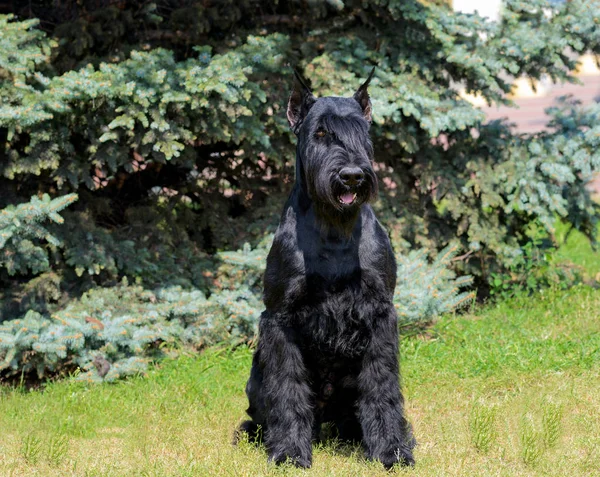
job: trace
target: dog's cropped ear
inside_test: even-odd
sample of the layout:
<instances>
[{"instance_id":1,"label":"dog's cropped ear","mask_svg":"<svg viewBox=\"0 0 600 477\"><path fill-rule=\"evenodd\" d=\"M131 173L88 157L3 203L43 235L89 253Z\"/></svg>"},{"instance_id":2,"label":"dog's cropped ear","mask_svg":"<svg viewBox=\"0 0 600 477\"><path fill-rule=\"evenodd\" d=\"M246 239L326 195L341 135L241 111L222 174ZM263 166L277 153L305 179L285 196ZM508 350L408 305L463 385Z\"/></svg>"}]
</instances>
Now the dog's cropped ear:
<instances>
[{"instance_id":1,"label":"dog's cropped ear","mask_svg":"<svg viewBox=\"0 0 600 477\"><path fill-rule=\"evenodd\" d=\"M296 134L298 134L301 125L308 112L316 100L316 99L310 90L306 85L302 78L296 69L294 69L294 81L292 91L288 100L287 113L287 118L292 131Z\"/></svg>"},{"instance_id":2,"label":"dog's cropped ear","mask_svg":"<svg viewBox=\"0 0 600 477\"><path fill-rule=\"evenodd\" d=\"M374 66L367 79L359 88L356 92L353 97L359 104L363 110L363 114L366 120L371 124L372 118L372 108L368 91L368 87L371 80L373 76L375 71L375 67Z\"/></svg>"}]
</instances>

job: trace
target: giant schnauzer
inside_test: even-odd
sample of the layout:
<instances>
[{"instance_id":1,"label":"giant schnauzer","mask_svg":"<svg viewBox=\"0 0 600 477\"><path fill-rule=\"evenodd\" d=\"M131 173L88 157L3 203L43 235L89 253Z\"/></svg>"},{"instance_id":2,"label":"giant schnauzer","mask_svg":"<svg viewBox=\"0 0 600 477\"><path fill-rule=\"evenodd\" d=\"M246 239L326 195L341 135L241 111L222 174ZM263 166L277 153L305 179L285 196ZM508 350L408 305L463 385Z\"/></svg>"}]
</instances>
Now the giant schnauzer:
<instances>
[{"instance_id":1,"label":"giant schnauzer","mask_svg":"<svg viewBox=\"0 0 600 477\"><path fill-rule=\"evenodd\" d=\"M322 423L332 423L340 439L362 442L368 458L380 460L388 469L395 463L413 465L414 438L404 414L399 379L397 317L392 300L396 278L396 264L388 236L376 218L369 202L377 196L377 180L372 165L373 152L369 135L371 104L367 89L374 71L352 98L334 97L316 98L297 73L286 111L289 124L298 137L295 185L283 211L267 261L264 283L264 301L266 308L260 319L258 344L246 390L249 401L248 415L252 418L240 425L240 430L258 438L262 433L270 460L279 463L289 460L299 467L310 467L312 460L311 440L318 439Z\"/></svg>"}]
</instances>

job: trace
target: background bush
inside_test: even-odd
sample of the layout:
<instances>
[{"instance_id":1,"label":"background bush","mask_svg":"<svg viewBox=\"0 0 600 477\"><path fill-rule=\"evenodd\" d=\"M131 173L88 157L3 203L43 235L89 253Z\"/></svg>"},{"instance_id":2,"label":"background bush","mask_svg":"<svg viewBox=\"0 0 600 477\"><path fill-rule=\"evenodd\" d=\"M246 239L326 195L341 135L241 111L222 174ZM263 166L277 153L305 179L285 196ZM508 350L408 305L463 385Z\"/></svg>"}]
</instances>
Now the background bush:
<instances>
[{"instance_id":1,"label":"background bush","mask_svg":"<svg viewBox=\"0 0 600 477\"><path fill-rule=\"evenodd\" d=\"M378 67L370 89L374 111L373 137L382 192L376 207L400 255L401 285L396 296L401 318L424 321L468 299L458 291L469 279L455 279L455 273L471 275L482 297L499 281L522 283L537 256L526 251L542 234L541 248L553 247L556 216L594 239L599 210L584 186L600 165L600 106L582 107L567 100L553 108L548 130L534 135L517 135L503 122L485 123L483 113L459 96L459 90L480 95L491 103L505 103L513 81L521 76L571 81L577 53L600 52L600 1L575 0L553 8L545 1L506 1L502 22L495 24L474 15L454 14L444 3L376 0L318 2L233 0L146 2L94 0L79 1L34 1L0 18L0 311L2 374L35 371L39 374L80 367L89 378L108 360L113 377L117 362L133 372L162 350L159 343L186 343L197 346L219 340L249 340L260 309L260 275L268 241L293 178L294 139L283 114L291 80L290 65L299 65L317 94L351 94L374 64ZM431 275L438 277L439 296L430 293ZM46 331L54 326L55 335L78 338L51 339Z\"/></svg>"}]
</instances>

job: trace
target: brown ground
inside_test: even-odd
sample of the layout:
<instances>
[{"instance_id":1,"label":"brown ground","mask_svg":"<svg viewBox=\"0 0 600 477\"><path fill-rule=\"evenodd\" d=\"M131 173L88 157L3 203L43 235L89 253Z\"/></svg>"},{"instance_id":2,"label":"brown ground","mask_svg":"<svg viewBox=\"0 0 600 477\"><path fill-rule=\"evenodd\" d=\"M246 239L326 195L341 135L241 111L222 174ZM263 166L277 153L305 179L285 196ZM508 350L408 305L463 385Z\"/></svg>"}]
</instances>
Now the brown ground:
<instances>
[{"instance_id":1,"label":"brown ground","mask_svg":"<svg viewBox=\"0 0 600 477\"><path fill-rule=\"evenodd\" d=\"M503 106L499 107L495 106L481 108L486 112L488 119L508 118L509 121L516 124L517 130L521 132L534 132L542 130L545 126L549 118L545 113L545 109L555 104L557 98L566 95L570 95L579 100L585 105L600 101L600 75L595 76L580 76L579 79L584 83L583 85L565 84L561 84L550 86L550 90L545 96L536 98L519 98L515 99L519 109Z\"/></svg>"},{"instance_id":2,"label":"brown ground","mask_svg":"<svg viewBox=\"0 0 600 477\"><path fill-rule=\"evenodd\" d=\"M585 105L600 101L600 75L593 76L580 76L579 78L583 83L582 85L566 84L553 85L545 96L534 98L519 98L515 99L519 109L503 106L499 107L495 106L481 108L486 112L488 119L506 118L516 125L516 129L520 132L534 132L542 130L545 126L549 118L545 113L545 109L553 105L559 96L570 95L579 100ZM600 174L590 185L590 188L600 194Z\"/></svg>"}]
</instances>

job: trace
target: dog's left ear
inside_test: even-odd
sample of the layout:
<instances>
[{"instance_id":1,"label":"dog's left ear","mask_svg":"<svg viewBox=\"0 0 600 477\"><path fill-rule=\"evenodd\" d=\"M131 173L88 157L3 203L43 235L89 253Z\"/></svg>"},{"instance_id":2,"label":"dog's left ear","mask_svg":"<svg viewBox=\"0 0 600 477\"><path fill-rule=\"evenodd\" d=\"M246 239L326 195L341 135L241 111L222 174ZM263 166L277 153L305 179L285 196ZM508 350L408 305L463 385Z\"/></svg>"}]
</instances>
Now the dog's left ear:
<instances>
[{"instance_id":1,"label":"dog's left ear","mask_svg":"<svg viewBox=\"0 0 600 477\"><path fill-rule=\"evenodd\" d=\"M311 107L315 103L316 99L296 69L294 69L294 81L292 91L288 100L287 113L288 122L292 130L296 134L298 134L303 121Z\"/></svg>"},{"instance_id":2,"label":"dog's left ear","mask_svg":"<svg viewBox=\"0 0 600 477\"><path fill-rule=\"evenodd\" d=\"M375 67L373 67L367 79L359 88L356 92L353 97L359 104L363 110L363 114L366 120L371 124L372 118L372 108L368 92L368 87L371 80L373 76L375 71Z\"/></svg>"}]
</instances>

